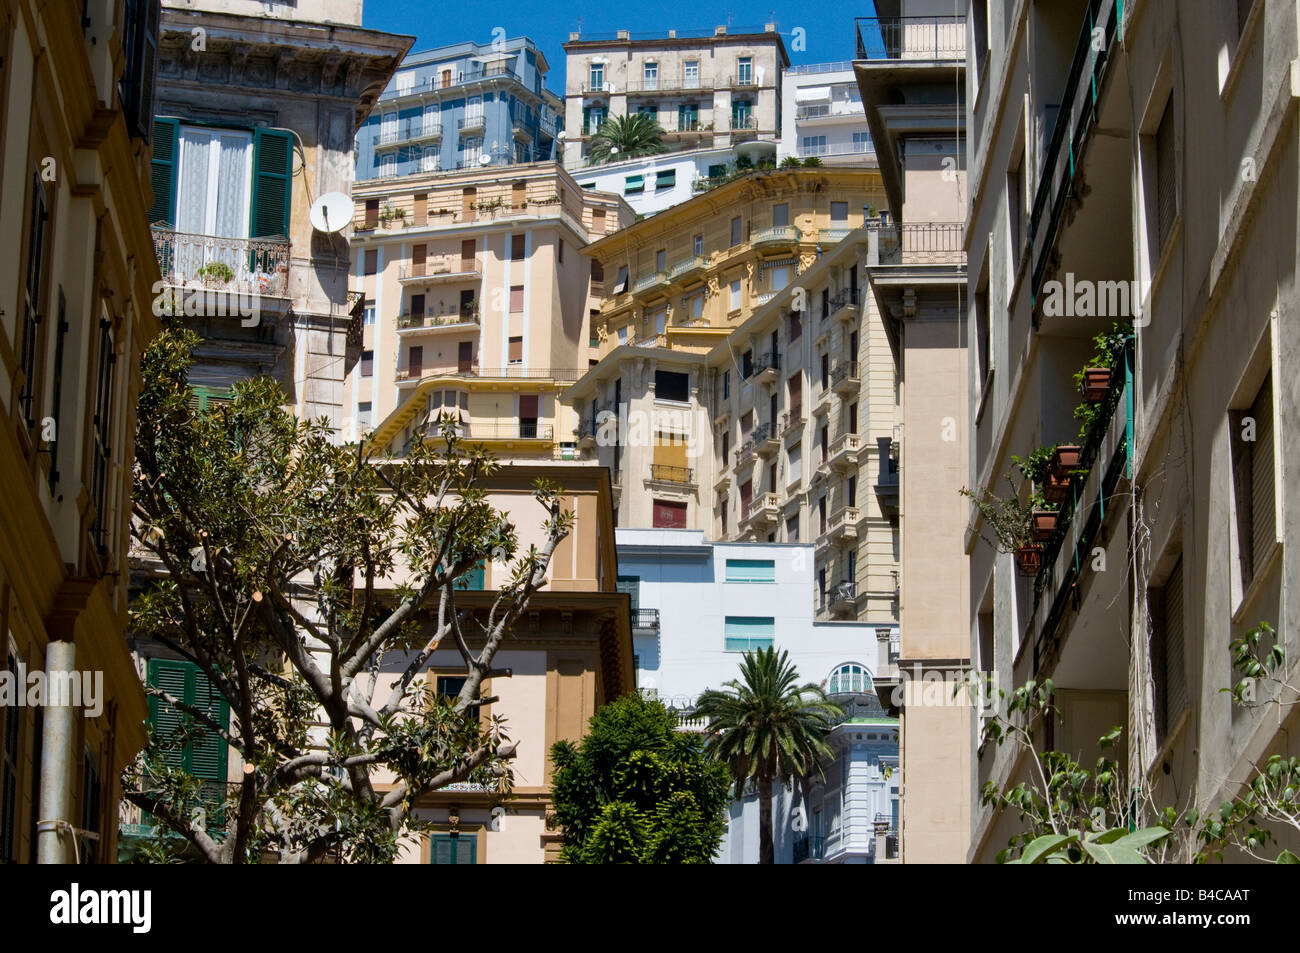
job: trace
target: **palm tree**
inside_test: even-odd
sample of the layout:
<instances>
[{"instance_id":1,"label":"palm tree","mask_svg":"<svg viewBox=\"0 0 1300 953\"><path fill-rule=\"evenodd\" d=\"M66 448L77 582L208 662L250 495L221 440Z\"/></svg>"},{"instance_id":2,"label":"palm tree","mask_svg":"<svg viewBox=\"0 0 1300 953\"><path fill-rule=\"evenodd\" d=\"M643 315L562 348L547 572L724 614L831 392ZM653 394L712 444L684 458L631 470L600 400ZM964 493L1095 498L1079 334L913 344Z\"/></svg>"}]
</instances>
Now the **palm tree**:
<instances>
[{"instance_id":1,"label":"palm tree","mask_svg":"<svg viewBox=\"0 0 1300 953\"><path fill-rule=\"evenodd\" d=\"M662 153L669 150L663 141L665 131L652 114L639 113L612 117L603 122L593 136L588 157L594 163L602 163L625 158L631 158Z\"/></svg>"},{"instance_id":2,"label":"palm tree","mask_svg":"<svg viewBox=\"0 0 1300 953\"><path fill-rule=\"evenodd\" d=\"M832 753L824 738L842 712L816 684L797 685L799 676L786 651L768 647L745 653L741 662L741 679L728 681L722 689L703 692L692 714L708 719L708 750L715 757L727 764L735 784L736 797L741 797L746 782L753 779L758 789L760 804L760 863L773 864L772 789L776 780L801 779L821 770L821 760Z\"/></svg>"}]
</instances>

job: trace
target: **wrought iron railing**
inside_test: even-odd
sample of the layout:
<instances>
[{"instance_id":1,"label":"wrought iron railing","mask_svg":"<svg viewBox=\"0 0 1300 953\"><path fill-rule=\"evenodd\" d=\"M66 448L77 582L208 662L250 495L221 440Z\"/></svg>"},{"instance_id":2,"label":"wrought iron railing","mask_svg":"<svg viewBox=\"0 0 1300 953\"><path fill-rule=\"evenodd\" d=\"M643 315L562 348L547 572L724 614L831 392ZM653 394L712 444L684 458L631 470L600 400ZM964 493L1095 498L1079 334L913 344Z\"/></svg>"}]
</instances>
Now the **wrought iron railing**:
<instances>
[{"instance_id":1,"label":"wrought iron railing","mask_svg":"<svg viewBox=\"0 0 1300 953\"><path fill-rule=\"evenodd\" d=\"M965 264L966 258L962 240L964 226L960 223L896 223L879 226L879 265L937 264Z\"/></svg>"},{"instance_id":2,"label":"wrought iron railing","mask_svg":"<svg viewBox=\"0 0 1300 953\"><path fill-rule=\"evenodd\" d=\"M239 238L192 234L155 227L152 231L154 246L163 280L168 286L272 297L288 297L290 246L288 240L273 238Z\"/></svg>"},{"instance_id":3,"label":"wrought iron railing","mask_svg":"<svg viewBox=\"0 0 1300 953\"><path fill-rule=\"evenodd\" d=\"M386 126L381 124L380 132L372 137L372 146L383 147L436 138L442 135L441 121L428 121L422 116L408 118Z\"/></svg>"},{"instance_id":4,"label":"wrought iron railing","mask_svg":"<svg viewBox=\"0 0 1300 953\"><path fill-rule=\"evenodd\" d=\"M440 74L434 74L421 82L407 86L401 86L386 90L379 97L380 102L417 94L452 88L456 86L478 82L497 77L509 78L519 80L519 74L511 68L497 65L475 70L457 71L454 77L444 80Z\"/></svg>"},{"instance_id":5,"label":"wrought iron railing","mask_svg":"<svg viewBox=\"0 0 1300 953\"><path fill-rule=\"evenodd\" d=\"M660 629L660 611L656 608L638 608L631 609L631 623L634 628L649 629Z\"/></svg>"},{"instance_id":6,"label":"wrought iron railing","mask_svg":"<svg viewBox=\"0 0 1300 953\"><path fill-rule=\"evenodd\" d=\"M856 361L841 361L832 369L831 376L831 382L833 387L842 382L859 380L859 363Z\"/></svg>"}]
</instances>

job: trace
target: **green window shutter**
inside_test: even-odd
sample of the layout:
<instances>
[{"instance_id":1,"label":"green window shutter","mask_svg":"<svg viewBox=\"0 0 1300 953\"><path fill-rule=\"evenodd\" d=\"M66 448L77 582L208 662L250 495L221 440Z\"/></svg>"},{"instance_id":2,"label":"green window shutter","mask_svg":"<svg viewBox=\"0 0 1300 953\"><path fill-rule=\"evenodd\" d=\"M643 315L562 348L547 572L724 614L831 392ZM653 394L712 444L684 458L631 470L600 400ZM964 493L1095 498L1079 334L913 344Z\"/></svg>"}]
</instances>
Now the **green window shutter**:
<instances>
[{"instance_id":1,"label":"green window shutter","mask_svg":"<svg viewBox=\"0 0 1300 953\"><path fill-rule=\"evenodd\" d=\"M634 615L639 607L639 577L631 576L619 576L616 580L616 591L621 593L624 592L629 593L631 610Z\"/></svg>"},{"instance_id":2,"label":"green window shutter","mask_svg":"<svg viewBox=\"0 0 1300 953\"><path fill-rule=\"evenodd\" d=\"M432 834L430 848L430 863L435 864L475 864L477 841L473 834L462 835Z\"/></svg>"},{"instance_id":3,"label":"green window shutter","mask_svg":"<svg viewBox=\"0 0 1300 953\"><path fill-rule=\"evenodd\" d=\"M656 181L656 188L666 188L675 186L676 182L676 169L658 171Z\"/></svg>"},{"instance_id":4,"label":"green window shutter","mask_svg":"<svg viewBox=\"0 0 1300 953\"><path fill-rule=\"evenodd\" d=\"M464 590L483 590L485 586L485 563L481 559L475 567L457 578L453 588Z\"/></svg>"},{"instance_id":5,"label":"green window shutter","mask_svg":"<svg viewBox=\"0 0 1300 953\"><path fill-rule=\"evenodd\" d=\"M724 619L725 650L741 652L764 647L770 647L774 639L774 617L749 617L729 616Z\"/></svg>"},{"instance_id":6,"label":"green window shutter","mask_svg":"<svg viewBox=\"0 0 1300 953\"><path fill-rule=\"evenodd\" d=\"M775 560L727 559L725 581L736 583L775 583Z\"/></svg>"},{"instance_id":7,"label":"green window shutter","mask_svg":"<svg viewBox=\"0 0 1300 953\"><path fill-rule=\"evenodd\" d=\"M191 663L160 659L149 659L147 673L149 685L162 690L179 699L185 700L189 669L193 667ZM156 733L164 739L174 734L181 725L181 715L177 710L155 695L149 695L149 719ZM165 757L166 763L179 767L184 767L184 751L169 751Z\"/></svg>"},{"instance_id":8,"label":"green window shutter","mask_svg":"<svg viewBox=\"0 0 1300 953\"><path fill-rule=\"evenodd\" d=\"M208 678L194 663L167 659L149 659L147 671L148 683L187 704L205 710L218 724L228 724L229 708L227 701L213 689ZM193 776L209 780L225 782L228 750L225 740L209 730L181 751L168 754L167 760ZM149 696L150 720L156 732L165 737L171 735L181 726L183 714L157 696Z\"/></svg>"},{"instance_id":9,"label":"green window shutter","mask_svg":"<svg viewBox=\"0 0 1300 953\"><path fill-rule=\"evenodd\" d=\"M170 229L175 225L175 196L176 174L179 146L179 123L177 119L155 118L153 134L153 154L151 166L151 181L153 193L153 203L149 212L149 224L161 223Z\"/></svg>"},{"instance_id":10,"label":"green window shutter","mask_svg":"<svg viewBox=\"0 0 1300 953\"><path fill-rule=\"evenodd\" d=\"M254 178L253 182L250 237L261 238L276 236L288 238L289 226L293 156L292 144L289 132L258 128L254 134Z\"/></svg>"},{"instance_id":11,"label":"green window shutter","mask_svg":"<svg viewBox=\"0 0 1300 953\"><path fill-rule=\"evenodd\" d=\"M206 731L200 740L190 746L189 770L194 777L220 782L226 780L228 747L224 739L212 731ZM229 725L229 703L212 685L208 677L193 666L193 686L189 703L206 713L219 725Z\"/></svg>"}]
</instances>

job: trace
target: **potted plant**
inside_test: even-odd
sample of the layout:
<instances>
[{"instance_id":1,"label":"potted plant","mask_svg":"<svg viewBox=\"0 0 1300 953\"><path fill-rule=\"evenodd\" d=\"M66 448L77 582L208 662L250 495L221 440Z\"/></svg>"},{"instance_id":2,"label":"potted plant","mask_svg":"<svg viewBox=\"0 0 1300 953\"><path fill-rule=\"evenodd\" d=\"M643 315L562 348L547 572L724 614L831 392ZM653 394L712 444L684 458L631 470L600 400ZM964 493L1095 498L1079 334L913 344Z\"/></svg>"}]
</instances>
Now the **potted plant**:
<instances>
[{"instance_id":1,"label":"potted plant","mask_svg":"<svg viewBox=\"0 0 1300 953\"><path fill-rule=\"evenodd\" d=\"M230 266L220 261L214 261L205 264L198 269L197 274L208 287L229 283L234 277L234 273Z\"/></svg>"},{"instance_id":2,"label":"potted plant","mask_svg":"<svg viewBox=\"0 0 1300 953\"><path fill-rule=\"evenodd\" d=\"M1127 342L1132 335L1131 326L1116 321L1110 331L1095 335L1093 342L1096 350L1086 366L1074 375L1076 385L1087 403L1099 403L1105 399L1111 388L1114 370L1122 355Z\"/></svg>"},{"instance_id":3,"label":"potted plant","mask_svg":"<svg viewBox=\"0 0 1300 953\"><path fill-rule=\"evenodd\" d=\"M1051 539L1056 529L1058 517L1058 503L1049 500L1040 492L1031 499L1031 533L1035 542L1045 542Z\"/></svg>"},{"instance_id":4,"label":"potted plant","mask_svg":"<svg viewBox=\"0 0 1300 953\"><path fill-rule=\"evenodd\" d=\"M1042 562L1042 544L1036 539L1034 528L1036 505L1043 503L1037 495L1028 502L1022 502L1010 474L1005 474L1010 493L1006 498L997 497L986 489L978 492L963 487L959 492L973 501L987 527L992 531L994 538L990 542L1000 552L1014 554L1019 571L1028 575L1036 574Z\"/></svg>"},{"instance_id":5,"label":"potted plant","mask_svg":"<svg viewBox=\"0 0 1300 953\"><path fill-rule=\"evenodd\" d=\"M1035 576L1040 571L1042 564L1043 546L1037 543L1029 543L1018 548L1015 555L1018 570L1022 575Z\"/></svg>"}]
</instances>

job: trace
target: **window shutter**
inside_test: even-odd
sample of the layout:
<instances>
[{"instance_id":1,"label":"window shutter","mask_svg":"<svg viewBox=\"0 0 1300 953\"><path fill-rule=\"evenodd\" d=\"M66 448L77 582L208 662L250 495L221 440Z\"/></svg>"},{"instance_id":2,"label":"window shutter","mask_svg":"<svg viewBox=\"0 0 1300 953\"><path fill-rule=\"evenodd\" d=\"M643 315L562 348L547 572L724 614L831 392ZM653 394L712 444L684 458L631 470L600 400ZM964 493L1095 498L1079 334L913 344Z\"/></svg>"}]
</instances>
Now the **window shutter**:
<instances>
[{"instance_id":1,"label":"window shutter","mask_svg":"<svg viewBox=\"0 0 1300 953\"><path fill-rule=\"evenodd\" d=\"M224 783L226 776L228 748L223 738L210 730L204 732L201 739L191 746L189 771L195 777ZM192 690L187 702L204 711L218 724L228 724L229 704L212 685L207 675L192 665Z\"/></svg>"},{"instance_id":2,"label":"window shutter","mask_svg":"<svg viewBox=\"0 0 1300 953\"><path fill-rule=\"evenodd\" d=\"M175 119L157 117L154 121L153 144L153 154L151 166L151 182L153 193L153 203L149 212L150 224L161 224L168 228L175 227L175 187L178 132L179 122Z\"/></svg>"},{"instance_id":3,"label":"window shutter","mask_svg":"<svg viewBox=\"0 0 1300 953\"><path fill-rule=\"evenodd\" d=\"M431 848L431 862L435 864L451 864L455 862L453 852L454 846L452 838L434 836Z\"/></svg>"},{"instance_id":4,"label":"window shutter","mask_svg":"<svg viewBox=\"0 0 1300 953\"><path fill-rule=\"evenodd\" d=\"M259 128L254 132L254 175L251 218L252 224L251 237L289 236L289 223L293 153L289 132Z\"/></svg>"},{"instance_id":5,"label":"window shutter","mask_svg":"<svg viewBox=\"0 0 1300 953\"><path fill-rule=\"evenodd\" d=\"M157 688L178 699L186 700L187 671L191 663L160 659L149 659L148 664L148 679L150 686ZM177 710L155 695L149 695L149 705L150 721L157 735L165 740L174 734L181 725L181 715ZM183 762L183 752L175 749L165 752L164 759L170 765L181 767Z\"/></svg>"},{"instance_id":6,"label":"window shutter","mask_svg":"<svg viewBox=\"0 0 1300 953\"><path fill-rule=\"evenodd\" d=\"M1157 255L1163 249L1172 227L1176 212L1176 160L1174 152L1174 127L1171 98L1166 106L1156 133L1157 230Z\"/></svg>"},{"instance_id":7,"label":"window shutter","mask_svg":"<svg viewBox=\"0 0 1300 953\"><path fill-rule=\"evenodd\" d=\"M523 360L522 337L511 337L508 341L508 363L519 363Z\"/></svg>"},{"instance_id":8,"label":"window shutter","mask_svg":"<svg viewBox=\"0 0 1300 953\"><path fill-rule=\"evenodd\" d=\"M1252 577L1263 569L1263 561L1276 537L1274 482L1274 454L1271 375L1261 387L1250 412L1255 421L1255 439L1250 449L1251 467L1251 521Z\"/></svg>"},{"instance_id":9,"label":"window shutter","mask_svg":"<svg viewBox=\"0 0 1300 953\"><path fill-rule=\"evenodd\" d=\"M1164 602L1163 618L1165 631L1163 642L1165 669L1164 674L1165 686L1164 725L1166 737L1176 719L1186 706L1188 701L1184 658L1183 591L1181 559L1166 582L1163 590Z\"/></svg>"}]
</instances>

